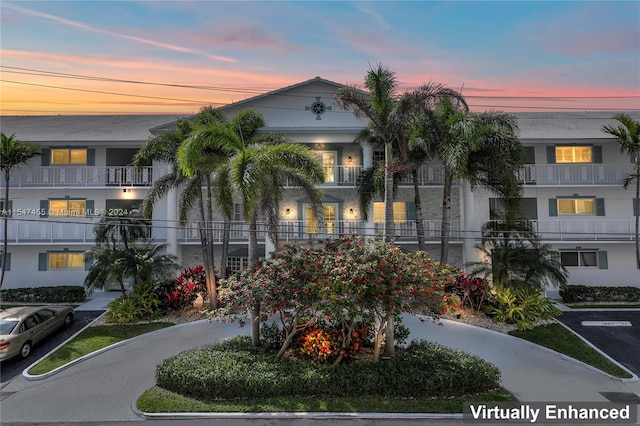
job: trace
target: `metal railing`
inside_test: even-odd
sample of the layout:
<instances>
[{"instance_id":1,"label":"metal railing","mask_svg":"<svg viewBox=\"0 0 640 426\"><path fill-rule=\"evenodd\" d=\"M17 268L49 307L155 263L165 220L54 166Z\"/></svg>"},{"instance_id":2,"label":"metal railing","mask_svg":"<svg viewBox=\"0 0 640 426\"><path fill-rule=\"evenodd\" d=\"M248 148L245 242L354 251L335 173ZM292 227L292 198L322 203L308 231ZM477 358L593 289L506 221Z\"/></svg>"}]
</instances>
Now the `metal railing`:
<instances>
[{"instance_id":1,"label":"metal railing","mask_svg":"<svg viewBox=\"0 0 640 426\"><path fill-rule=\"evenodd\" d=\"M528 164L520 171L519 176L522 181L526 184L547 185L595 185L599 184L608 185L612 185L621 184L623 178L626 174L631 172L631 166L625 166L618 164L604 164L586 163L584 164Z\"/></svg>"},{"instance_id":2,"label":"metal railing","mask_svg":"<svg viewBox=\"0 0 640 426\"><path fill-rule=\"evenodd\" d=\"M57 186L78 187L121 186L151 186L156 179L168 173L168 167L164 165L158 166L145 166L140 169L130 166L59 166L21 167L11 173L10 187L53 187ZM4 179L0 183L0 187L4 187Z\"/></svg>"}]
</instances>

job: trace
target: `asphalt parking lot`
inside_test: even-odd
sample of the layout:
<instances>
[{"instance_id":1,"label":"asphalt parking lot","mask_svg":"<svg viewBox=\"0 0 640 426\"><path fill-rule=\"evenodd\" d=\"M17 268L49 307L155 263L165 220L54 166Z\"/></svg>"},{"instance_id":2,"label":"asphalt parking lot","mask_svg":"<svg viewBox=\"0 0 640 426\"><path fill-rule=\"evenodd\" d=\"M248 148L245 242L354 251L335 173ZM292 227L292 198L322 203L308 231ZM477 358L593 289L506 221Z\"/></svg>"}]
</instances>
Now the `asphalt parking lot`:
<instances>
[{"instance_id":1,"label":"asphalt parking lot","mask_svg":"<svg viewBox=\"0 0 640 426\"><path fill-rule=\"evenodd\" d=\"M563 313L559 320L564 324L579 334L609 356L636 374L640 376L640 311L633 311L617 309L613 311L582 311L576 310ZM584 321L629 321L632 326L585 326L580 323Z\"/></svg>"},{"instance_id":2,"label":"asphalt parking lot","mask_svg":"<svg viewBox=\"0 0 640 426\"><path fill-rule=\"evenodd\" d=\"M20 374L24 369L60 344L90 323L105 311L103 310L97 310L95 311L76 311L74 314L74 320L71 326L67 328L61 328L48 338L33 347L32 353L25 359L21 359L18 357L4 361L0 365L0 386L4 385Z\"/></svg>"}]
</instances>

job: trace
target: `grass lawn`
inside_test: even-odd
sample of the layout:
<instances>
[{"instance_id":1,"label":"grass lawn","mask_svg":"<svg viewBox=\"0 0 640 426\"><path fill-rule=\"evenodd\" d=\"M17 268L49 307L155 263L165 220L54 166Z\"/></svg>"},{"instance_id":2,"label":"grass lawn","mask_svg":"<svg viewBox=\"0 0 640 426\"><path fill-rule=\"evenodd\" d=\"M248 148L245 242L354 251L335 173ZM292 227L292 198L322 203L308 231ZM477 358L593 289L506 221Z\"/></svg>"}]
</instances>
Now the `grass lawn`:
<instances>
[{"instance_id":1,"label":"grass lawn","mask_svg":"<svg viewBox=\"0 0 640 426\"><path fill-rule=\"evenodd\" d=\"M130 325L108 325L89 327L65 345L30 369L29 373L33 375L42 374L50 371L71 361L98 350L118 342L143 334L173 325L173 323L163 322L155 322L153 323Z\"/></svg>"},{"instance_id":2,"label":"grass lawn","mask_svg":"<svg viewBox=\"0 0 640 426\"><path fill-rule=\"evenodd\" d=\"M581 361L597 368L616 377L628 378L632 377L630 374L610 361L592 348L560 324L551 324L540 326L528 331L512 331L509 334L532 342L546 347Z\"/></svg>"},{"instance_id":3,"label":"grass lawn","mask_svg":"<svg viewBox=\"0 0 640 426\"><path fill-rule=\"evenodd\" d=\"M567 306L573 309L582 309L595 308L618 309L628 309L630 308L635 309L640 308L640 304L567 304Z\"/></svg>"},{"instance_id":4,"label":"grass lawn","mask_svg":"<svg viewBox=\"0 0 640 426\"><path fill-rule=\"evenodd\" d=\"M507 391L503 389L464 398L456 398L439 400L435 399L422 400L416 399L398 399L374 397L338 398L316 397L312 398L304 397L272 398L257 400L207 402L182 396L157 387L152 387L143 393L137 402L137 407L140 411L151 413L174 412L321 412L361 412L438 413L461 413L464 401L518 401L515 397Z\"/></svg>"}]
</instances>

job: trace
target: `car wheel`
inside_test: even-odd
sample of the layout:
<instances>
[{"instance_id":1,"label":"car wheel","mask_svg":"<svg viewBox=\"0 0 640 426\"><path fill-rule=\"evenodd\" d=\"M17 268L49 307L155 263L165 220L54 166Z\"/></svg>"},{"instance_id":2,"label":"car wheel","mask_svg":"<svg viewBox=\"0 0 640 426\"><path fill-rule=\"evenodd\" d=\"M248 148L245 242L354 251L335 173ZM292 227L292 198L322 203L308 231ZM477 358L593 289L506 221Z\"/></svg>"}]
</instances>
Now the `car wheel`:
<instances>
[{"instance_id":1,"label":"car wheel","mask_svg":"<svg viewBox=\"0 0 640 426\"><path fill-rule=\"evenodd\" d=\"M27 358L31 352L32 345L30 341L24 343L20 350L20 356L23 358Z\"/></svg>"},{"instance_id":2,"label":"car wheel","mask_svg":"<svg viewBox=\"0 0 640 426\"><path fill-rule=\"evenodd\" d=\"M72 323L73 319L73 315L68 313L64 320L64 327L69 327Z\"/></svg>"}]
</instances>

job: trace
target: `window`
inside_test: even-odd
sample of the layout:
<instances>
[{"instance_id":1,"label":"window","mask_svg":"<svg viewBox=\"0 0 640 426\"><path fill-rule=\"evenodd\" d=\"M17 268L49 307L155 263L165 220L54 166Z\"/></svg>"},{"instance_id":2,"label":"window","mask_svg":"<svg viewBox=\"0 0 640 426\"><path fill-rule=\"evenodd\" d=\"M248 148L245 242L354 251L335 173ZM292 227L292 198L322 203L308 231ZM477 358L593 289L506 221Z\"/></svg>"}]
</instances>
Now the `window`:
<instances>
[{"instance_id":1,"label":"window","mask_svg":"<svg viewBox=\"0 0 640 426\"><path fill-rule=\"evenodd\" d=\"M576 199L558 199L558 214L570 214L577 215L575 214L594 215L595 213L595 198L578 198Z\"/></svg>"},{"instance_id":2,"label":"window","mask_svg":"<svg viewBox=\"0 0 640 426\"><path fill-rule=\"evenodd\" d=\"M385 160L385 151L383 150L374 150L373 153L373 164L375 165L381 162L384 162Z\"/></svg>"},{"instance_id":3,"label":"window","mask_svg":"<svg viewBox=\"0 0 640 426\"><path fill-rule=\"evenodd\" d=\"M51 164L56 165L87 165L87 149L51 149Z\"/></svg>"},{"instance_id":4,"label":"window","mask_svg":"<svg viewBox=\"0 0 640 426\"><path fill-rule=\"evenodd\" d=\"M336 214L337 210L336 205L331 204L329 205L324 205L323 209L324 213L324 229L321 231L327 234L336 234ZM311 234L317 234L319 231L318 222L312 209L309 205L306 208L306 233Z\"/></svg>"},{"instance_id":5,"label":"window","mask_svg":"<svg viewBox=\"0 0 640 426\"><path fill-rule=\"evenodd\" d=\"M48 253L48 269L84 269L85 264L84 259L84 253L63 252L65 253Z\"/></svg>"},{"instance_id":6,"label":"window","mask_svg":"<svg viewBox=\"0 0 640 426\"><path fill-rule=\"evenodd\" d=\"M406 223L407 219L407 210L405 202L393 202L394 223ZM374 202L374 223L384 223L384 202Z\"/></svg>"},{"instance_id":7,"label":"window","mask_svg":"<svg viewBox=\"0 0 640 426\"><path fill-rule=\"evenodd\" d=\"M38 316L40 320L40 322L44 322L54 317L55 315L53 311L46 309L41 309L43 310L39 310L36 314L36 316Z\"/></svg>"},{"instance_id":8,"label":"window","mask_svg":"<svg viewBox=\"0 0 640 426\"><path fill-rule=\"evenodd\" d=\"M559 163L589 163L593 162L592 147L590 146L555 146L556 162Z\"/></svg>"},{"instance_id":9,"label":"window","mask_svg":"<svg viewBox=\"0 0 640 426\"><path fill-rule=\"evenodd\" d=\"M598 250L576 250L574 251L561 251L560 256L561 264L566 267L598 267Z\"/></svg>"},{"instance_id":10,"label":"window","mask_svg":"<svg viewBox=\"0 0 640 426\"><path fill-rule=\"evenodd\" d=\"M229 270L232 273L238 272L248 267L248 258L244 257L228 257L227 262Z\"/></svg>"},{"instance_id":11,"label":"window","mask_svg":"<svg viewBox=\"0 0 640 426\"><path fill-rule=\"evenodd\" d=\"M49 216L77 216L82 217L86 216L86 200L57 199L59 200L49 200Z\"/></svg>"}]
</instances>

